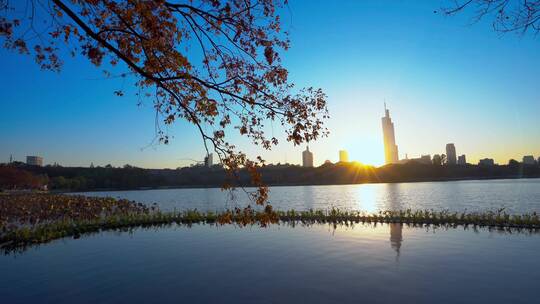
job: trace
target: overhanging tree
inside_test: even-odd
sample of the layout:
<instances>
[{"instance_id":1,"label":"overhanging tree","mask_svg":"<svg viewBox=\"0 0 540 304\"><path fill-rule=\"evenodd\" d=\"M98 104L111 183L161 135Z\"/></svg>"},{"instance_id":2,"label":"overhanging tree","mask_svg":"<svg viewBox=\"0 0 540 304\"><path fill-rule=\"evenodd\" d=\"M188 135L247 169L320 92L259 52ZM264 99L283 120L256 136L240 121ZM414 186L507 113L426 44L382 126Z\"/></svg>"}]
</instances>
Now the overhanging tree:
<instances>
[{"instance_id":1,"label":"overhanging tree","mask_svg":"<svg viewBox=\"0 0 540 304\"><path fill-rule=\"evenodd\" d=\"M494 30L505 33L508 32L519 32L523 34L530 32L537 34L540 32L540 1L536 0L452 0L450 4L443 8L443 12L448 15L453 15L466 10L472 11L475 17L473 21L478 21L485 18L490 18Z\"/></svg>"},{"instance_id":2,"label":"overhanging tree","mask_svg":"<svg viewBox=\"0 0 540 304\"><path fill-rule=\"evenodd\" d=\"M114 67L126 70L119 75L134 78L139 98L151 98L160 121L168 125L180 118L192 123L202 138L207 152L214 151L230 174L235 177L242 167L249 172L253 183L259 189L252 196L259 205L267 200L268 189L263 184L257 168L265 164L261 157L252 160L226 139L226 131L233 130L250 138L253 143L267 149L278 144L278 139L265 133L265 122L277 121L284 127L287 140L297 145L327 135L323 122L328 116L326 97L322 90L313 88L295 89L288 79L288 72L281 64L280 52L289 49L288 34L281 29L279 11L288 0L189 0L185 1L143 0L114 1L110 0L36 0L18 1L0 0L0 35L4 41L4 47L33 56L43 70L60 71L62 66L61 48L66 47L73 56L82 55L95 65L107 68L107 74ZM169 135L158 127L157 136L162 143L169 143ZM194 58L193 54L200 54L200 60ZM118 95L124 95L123 91L114 91ZM210 125L211 132L204 127Z\"/></svg>"}]
</instances>

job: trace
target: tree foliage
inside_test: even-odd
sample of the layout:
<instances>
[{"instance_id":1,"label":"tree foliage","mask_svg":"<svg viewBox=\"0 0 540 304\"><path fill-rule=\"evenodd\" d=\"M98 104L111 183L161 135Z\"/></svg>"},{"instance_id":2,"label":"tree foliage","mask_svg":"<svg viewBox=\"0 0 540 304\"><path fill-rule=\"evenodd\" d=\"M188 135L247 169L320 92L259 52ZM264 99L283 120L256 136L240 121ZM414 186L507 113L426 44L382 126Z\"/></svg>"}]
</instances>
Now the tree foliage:
<instances>
[{"instance_id":1,"label":"tree foliage","mask_svg":"<svg viewBox=\"0 0 540 304\"><path fill-rule=\"evenodd\" d=\"M297 145L328 134L322 123L328 116L325 95L322 90L313 88L295 89L288 79L288 71L282 66L280 52L289 49L288 33L282 30L279 10L286 4L287 0L189 0L185 1L147 0L38 0L16 1L0 0L0 36L4 41L4 47L33 56L43 70L60 71L65 47L73 56L82 55L94 65L105 69L110 77L116 69L123 69L119 76L133 78L138 91L137 99L152 99L158 120L157 136L162 143L169 143L169 134L159 126L181 119L192 123L202 138L207 152L214 151L233 177L240 168L247 168L255 184L259 186L257 193L251 193L258 203L265 203L267 191L262 182L257 169L265 163L261 157L251 160L226 139L226 133L237 132L266 149L278 144L278 139L265 133L265 123L277 121L284 127L287 140ZM113 92L121 97L125 93L120 90Z\"/></svg>"},{"instance_id":2,"label":"tree foliage","mask_svg":"<svg viewBox=\"0 0 540 304\"><path fill-rule=\"evenodd\" d=\"M28 171L14 167L10 166L6 166L0 165L0 189L40 189L47 185L49 181L47 175L35 175Z\"/></svg>"},{"instance_id":3,"label":"tree foliage","mask_svg":"<svg viewBox=\"0 0 540 304\"><path fill-rule=\"evenodd\" d=\"M540 33L540 1L536 0L453 0L449 6L443 9L443 12L448 15L453 15L465 10L475 11L474 21L478 21L484 18L491 18L492 25L495 30L501 32L519 32L523 33L532 32L536 34Z\"/></svg>"}]
</instances>

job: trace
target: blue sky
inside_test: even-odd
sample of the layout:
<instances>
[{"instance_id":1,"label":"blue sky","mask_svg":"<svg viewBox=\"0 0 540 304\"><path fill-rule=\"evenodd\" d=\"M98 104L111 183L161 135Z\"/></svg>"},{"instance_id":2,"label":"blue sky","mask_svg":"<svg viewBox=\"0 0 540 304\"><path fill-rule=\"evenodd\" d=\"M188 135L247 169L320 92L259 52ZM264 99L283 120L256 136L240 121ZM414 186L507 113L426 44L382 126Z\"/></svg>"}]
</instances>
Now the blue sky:
<instances>
[{"instance_id":1,"label":"blue sky","mask_svg":"<svg viewBox=\"0 0 540 304\"><path fill-rule=\"evenodd\" d=\"M494 32L486 21L470 25L470 14L448 17L433 13L445 1L339 1L339 5L326 1L293 1L283 14L284 28L291 32L292 49L282 55L291 79L298 87L309 86L322 87L328 95L331 118L328 122L331 136L309 145L315 156L315 164L321 164L326 158L336 162L339 148L348 150L351 159L365 163L381 165L384 159L380 121L385 99L396 127L396 138L401 157L443 153L445 144L455 142L458 154L466 154L470 162L476 162L479 158L490 157L501 163L528 154L540 156L540 121L540 90L537 83L537 74L540 69L540 40L531 35L499 34ZM2 49L0 55L2 70L0 74L0 162L8 160L10 154L22 161L26 155L42 155L47 163L57 162L66 165L112 164L117 165L130 164L144 167L173 168L189 163L188 159L203 159L204 147L194 128L186 123L178 122L168 130L174 137L170 145L151 145L154 135L154 115L150 102L139 106L132 93L119 98L112 93L119 88L129 91L133 82L123 79L105 79L100 71L80 57L66 58L62 73L42 72L31 58L8 52ZM263 151L235 135L230 139L252 156L260 154L270 162L300 163L303 148L284 142L272 151ZM272 130L278 138L284 138L277 124Z\"/></svg>"}]
</instances>

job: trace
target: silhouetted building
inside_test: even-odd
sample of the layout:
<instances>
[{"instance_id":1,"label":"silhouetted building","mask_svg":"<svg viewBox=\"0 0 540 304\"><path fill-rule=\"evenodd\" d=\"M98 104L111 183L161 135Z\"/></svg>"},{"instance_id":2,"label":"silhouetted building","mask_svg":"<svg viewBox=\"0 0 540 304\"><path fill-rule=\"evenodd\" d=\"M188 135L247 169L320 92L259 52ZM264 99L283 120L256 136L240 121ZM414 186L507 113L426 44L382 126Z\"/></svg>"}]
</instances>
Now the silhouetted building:
<instances>
[{"instance_id":1,"label":"silhouetted building","mask_svg":"<svg viewBox=\"0 0 540 304\"><path fill-rule=\"evenodd\" d=\"M313 153L309 151L309 147L308 146L304 152L303 150L302 157L302 161L303 167L313 167Z\"/></svg>"},{"instance_id":2,"label":"silhouetted building","mask_svg":"<svg viewBox=\"0 0 540 304\"><path fill-rule=\"evenodd\" d=\"M478 165L483 166L492 166L494 165L494 161L493 159L486 158L479 160L479 161Z\"/></svg>"},{"instance_id":3,"label":"silhouetted building","mask_svg":"<svg viewBox=\"0 0 540 304\"><path fill-rule=\"evenodd\" d=\"M406 159L403 159L399 161L399 163L404 164L413 162L423 164L432 164L431 157L430 155L422 155L422 156L418 158L414 158L408 159L406 155Z\"/></svg>"},{"instance_id":4,"label":"silhouetted building","mask_svg":"<svg viewBox=\"0 0 540 304\"><path fill-rule=\"evenodd\" d=\"M536 162L533 156L529 155L527 156L523 156L523 161L522 161L524 165L535 165L536 163Z\"/></svg>"},{"instance_id":5,"label":"silhouetted building","mask_svg":"<svg viewBox=\"0 0 540 304\"><path fill-rule=\"evenodd\" d=\"M39 166L43 166L43 158L38 156L27 156L26 159L26 164L28 165Z\"/></svg>"},{"instance_id":6,"label":"silhouetted building","mask_svg":"<svg viewBox=\"0 0 540 304\"><path fill-rule=\"evenodd\" d=\"M385 163L387 164L398 163L399 158L398 155L398 147L395 142L395 138L394 125L391 120L390 116L389 111L386 107L385 103L385 115L382 119L383 138L384 142L385 156Z\"/></svg>"},{"instance_id":7,"label":"silhouetted building","mask_svg":"<svg viewBox=\"0 0 540 304\"><path fill-rule=\"evenodd\" d=\"M450 165L455 165L457 161L456 158L456 152L455 145L452 143L450 143L446 145L446 156L447 164Z\"/></svg>"},{"instance_id":8,"label":"silhouetted building","mask_svg":"<svg viewBox=\"0 0 540 304\"><path fill-rule=\"evenodd\" d=\"M209 153L204 159L204 165L207 167L212 167L213 165L213 153Z\"/></svg>"},{"instance_id":9,"label":"silhouetted building","mask_svg":"<svg viewBox=\"0 0 540 304\"><path fill-rule=\"evenodd\" d=\"M442 159L441 155L437 154L434 154L432 160L432 164L437 165L442 165Z\"/></svg>"},{"instance_id":10,"label":"silhouetted building","mask_svg":"<svg viewBox=\"0 0 540 304\"><path fill-rule=\"evenodd\" d=\"M339 153L339 162L349 162L348 152L345 150L340 150Z\"/></svg>"},{"instance_id":11,"label":"silhouetted building","mask_svg":"<svg viewBox=\"0 0 540 304\"><path fill-rule=\"evenodd\" d=\"M465 155L461 155L458 157L457 164L460 165L466 165L466 157Z\"/></svg>"}]
</instances>

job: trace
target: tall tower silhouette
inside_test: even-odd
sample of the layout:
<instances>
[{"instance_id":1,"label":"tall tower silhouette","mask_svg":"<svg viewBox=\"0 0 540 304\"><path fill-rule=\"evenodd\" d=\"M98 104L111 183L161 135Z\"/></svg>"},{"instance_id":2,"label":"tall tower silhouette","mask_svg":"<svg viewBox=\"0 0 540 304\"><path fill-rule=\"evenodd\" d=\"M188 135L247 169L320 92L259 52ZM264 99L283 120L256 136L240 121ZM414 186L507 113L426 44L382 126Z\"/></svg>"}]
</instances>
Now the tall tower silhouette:
<instances>
[{"instance_id":1,"label":"tall tower silhouette","mask_svg":"<svg viewBox=\"0 0 540 304\"><path fill-rule=\"evenodd\" d=\"M397 163L399 159L398 154L398 147L395 142L394 125L390 117L389 111L386 107L386 102L384 105L385 115L382 119L383 138L384 142L385 158L385 163L388 164Z\"/></svg>"},{"instance_id":2,"label":"tall tower silhouette","mask_svg":"<svg viewBox=\"0 0 540 304\"><path fill-rule=\"evenodd\" d=\"M313 167L313 154L310 150L309 152L309 146L307 146L306 150L302 152L302 163L303 167Z\"/></svg>"}]
</instances>

